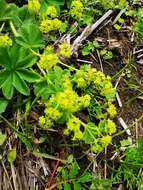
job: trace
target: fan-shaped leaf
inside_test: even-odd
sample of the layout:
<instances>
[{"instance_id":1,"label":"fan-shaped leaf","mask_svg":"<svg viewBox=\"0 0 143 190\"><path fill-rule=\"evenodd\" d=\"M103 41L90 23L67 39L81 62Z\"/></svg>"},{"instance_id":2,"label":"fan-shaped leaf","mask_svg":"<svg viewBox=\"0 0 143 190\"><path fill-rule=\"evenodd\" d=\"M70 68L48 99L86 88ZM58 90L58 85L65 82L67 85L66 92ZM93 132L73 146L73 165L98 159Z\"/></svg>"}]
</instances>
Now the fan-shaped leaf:
<instances>
[{"instance_id":1,"label":"fan-shaped leaf","mask_svg":"<svg viewBox=\"0 0 143 190\"><path fill-rule=\"evenodd\" d=\"M0 102L0 114L4 112L5 111L8 104L8 100L4 99L1 99Z\"/></svg>"},{"instance_id":2,"label":"fan-shaped leaf","mask_svg":"<svg viewBox=\"0 0 143 190\"><path fill-rule=\"evenodd\" d=\"M37 25L30 20L30 21L25 22L21 28L19 32L19 36L16 38L16 42L20 45L26 48L36 49L44 47L44 41L42 35L42 34L39 29L38 25Z\"/></svg>"},{"instance_id":3,"label":"fan-shaped leaf","mask_svg":"<svg viewBox=\"0 0 143 190\"><path fill-rule=\"evenodd\" d=\"M34 82L40 78L40 77L37 73L32 70L22 69L20 69L15 72L19 73L17 74L21 76L20 77L24 80L28 81L29 82Z\"/></svg>"},{"instance_id":4,"label":"fan-shaped leaf","mask_svg":"<svg viewBox=\"0 0 143 190\"><path fill-rule=\"evenodd\" d=\"M18 91L23 94L25 95L29 95L29 91L30 91L28 86L27 85L24 81L24 80L21 79L19 75L15 72L13 75L13 84L14 86L17 90Z\"/></svg>"},{"instance_id":5,"label":"fan-shaped leaf","mask_svg":"<svg viewBox=\"0 0 143 190\"><path fill-rule=\"evenodd\" d=\"M6 70L2 70L0 73L0 88L1 88L3 83L5 82L7 78L10 74L10 72Z\"/></svg>"},{"instance_id":6,"label":"fan-shaped leaf","mask_svg":"<svg viewBox=\"0 0 143 190\"><path fill-rule=\"evenodd\" d=\"M3 84L2 87L2 91L4 95L7 99L11 99L13 95L14 89L13 90L12 80L12 76L11 73Z\"/></svg>"}]
</instances>

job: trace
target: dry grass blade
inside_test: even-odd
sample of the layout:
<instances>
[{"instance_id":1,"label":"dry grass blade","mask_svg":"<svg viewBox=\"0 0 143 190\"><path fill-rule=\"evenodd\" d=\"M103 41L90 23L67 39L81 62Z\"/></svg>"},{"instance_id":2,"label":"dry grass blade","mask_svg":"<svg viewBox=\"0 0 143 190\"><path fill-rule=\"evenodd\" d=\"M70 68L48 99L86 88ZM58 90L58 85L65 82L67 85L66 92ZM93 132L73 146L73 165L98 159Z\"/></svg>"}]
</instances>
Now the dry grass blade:
<instances>
[{"instance_id":1,"label":"dry grass blade","mask_svg":"<svg viewBox=\"0 0 143 190\"><path fill-rule=\"evenodd\" d=\"M72 54L75 54L76 56L79 47L81 46L83 42L96 28L111 15L113 12L114 11L110 10L108 11L98 20L92 25L88 25L83 31L80 36L77 37L74 41L71 47Z\"/></svg>"},{"instance_id":2,"label":"dry grass blade","mask_svg":"<svg viewBox=\"0 0 143 190\"><path fill-rule=\"evenodd\" d=\"M119 117L121 118L118 119L121 125L126 131L127 135L131 136L131 132L127 125L123 119L124 118Z\"/></svg>"}]
</instances>

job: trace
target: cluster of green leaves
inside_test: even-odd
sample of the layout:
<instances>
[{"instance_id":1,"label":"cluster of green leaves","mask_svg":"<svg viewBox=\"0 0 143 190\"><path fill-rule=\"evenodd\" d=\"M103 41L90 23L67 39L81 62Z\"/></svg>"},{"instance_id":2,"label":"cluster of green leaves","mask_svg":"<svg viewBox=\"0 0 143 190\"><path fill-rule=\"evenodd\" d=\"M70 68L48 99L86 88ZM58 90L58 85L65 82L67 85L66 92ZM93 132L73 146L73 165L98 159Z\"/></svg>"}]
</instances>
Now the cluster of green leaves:
<instances>
[{"instance_id":1,"label":"cluster of green leaves","mask_svg":"<svg viewBox=\"0 0 143 190\"><path fill-rule=\"evenodd\" d=\"M86 45L83 47L82 52L83 57L84 56L88 55L92 52L93 52L98 48L100 47L98 43L96 41L90 42L92 41L88 41Z\"/></svg>"},{"instance_id":2,"label":"cluster of green leaves","mask_svg":"<svg viewBox=\"0 0 143 190\"><path fill-rule=\"evenodd\" d=\"M57 187L58 189L69 190L71 189L76 190L84 190L87 189L83 186L87 183L91 182L93 178L92 174L88 172L83 172L81 175L80 170L80 168L77 162L73 158L72 156L69 156L68 161L68 163L62 167L59 167L58 169L56 178L57 182Z\"/></svg>"},{"instance_id":3,"label":"cluster of green leaves","mask_svg":"<svg viewBox=\"0 0 143 190\"><path fill-rule=\"evenodd\" d=\"M118 170L115 173L115 177L114 175L113 181L116 183L120 183L120 181L122 181L126 184L129 189L141 188L142 186L142 174L140 171L143 166L142 159L143 161L143 151L142 153L143 145L143 140L141 139L139 139L136 145L130 145L126 150L125 155L125 159L123 160L121 160L121 165L120 165Z\"/></svg>"},{"instance_id":4,"label":"cluster of green leaves","mask_svg":"<svg viewBox=\"0 0 143 190\"><path fill-rule=\"evenodd\" d=\"M2 32L12 31L14 35L12 37L13 43L11 47L0 47L0 63L1 67L0 76L0 87L4 96L4 98L1 97L0 112L4 112L8 102L8 100L12 98L14 93L14 89L15 89L22 94L27 96L30 95L30 89L28 83L34 82L41 77L38 73L31 68L36 63L37 57L30 51L40 48L44 47L44 43L42 35L33 17L30 17L28 10L24 7L20 8L13 4L7 4L4 0L0 0L0 23L2 26ZM7 25L7 27L4 26Z\"/></svg>"}]
</instances>

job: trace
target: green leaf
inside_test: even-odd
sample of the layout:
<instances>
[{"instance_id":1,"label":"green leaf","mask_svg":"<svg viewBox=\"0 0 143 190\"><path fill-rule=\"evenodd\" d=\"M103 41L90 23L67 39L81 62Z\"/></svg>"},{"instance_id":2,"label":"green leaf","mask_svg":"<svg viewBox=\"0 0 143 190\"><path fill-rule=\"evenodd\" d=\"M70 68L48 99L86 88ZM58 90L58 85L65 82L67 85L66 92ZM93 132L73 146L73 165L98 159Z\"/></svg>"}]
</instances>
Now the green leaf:
<instances>
[{"instance_id":1,"label":"green leaf","mask_svg":"<svg viewBox=\"0 0 143 190\"><path fill-rule=\"evenodd\" d=\"M112 186L111 188L112 184L111 186L111 181L107 179L107 180L96 178L98 179L96 179L93 181L91 187L90 185L90 190L112 190Z\"/></svg>"},{"instance_id":2,"label":"green leaf","mask_svg":"<svg viewBox=\"0 0 143 190\"><path fill-rule=\"evenodd\" d=\"M0 21L12 20L14 15L18 14L17 13L17 9L18 10L16 5L14 4L7 4L5 0L0 0Z\"/></svg>"},{"instance_id":3,"label":"green leaf","mask_svg":"<svg viewBox=\"0 0 143 190\"><path fill-rule=\"evenodd\" d=\"M13 81L12 77L13 79L12 75L9 75L9 76L3 84L2 87L2 91L4 95L7 99L11 99L13 95L14 89L12 83L12 79Z\"/></svg>"},{"instance_id":4,"label":"green leaf","mask_svg":"<svg viewBox=\"0 0 143 190\"><path fill-rule=\"evenodd\" d=\"M92 181L93 176L89 173L86 173L82 175L77 179L78 182L83 183L84 183Z\"/></svg>"},{"instance_id":5,"label":"green leaf","mask_svg":"<svg viewBox=\"0 0 143 190\"><path fill-rule=\"evenodd\" d=\"M2 99L0 99L0 114L4 112L5 112L6 108L8 104L8 100Z\"/></svg>"},{"instance_id":6,"label":"green leaf","mask_svg":"<svg viewBox=\"0 0 143 190\"><path fill-rule=\"evenodd\" d=\"M7 136L4 134L0 133L0 146L4 144L5 141Z\"/></svg>"},{"instance_id":7,"label":"green leaf","mask_svg":"<svg viewBox=\"0 0 143 190\"><path fill-rule=\"evenodd\" d=\"M70 184L66 183L64 185L64 190L71 190L71 188Z\"/></svg>"},{"instance_id":8,"label":"green leaf","mask_svg":"<svg viewBox=\"0 0 143 190\"><path fill-rule=\"evenodd\" d=\"M16 157L16 148L9 150L7 156L8 161L11 163L15 161Z\"/></svg>"},{"instance_id":9,"label":"green leaf","mask_svg":"<svg viewBox=\"0 0 143 190\"><path fill-rule=\"evenodd\" d=\"M27 50L20 46L16 44L13 44L13 46L9 48L1 48L0 51L0 64L3 68L0 72L0 88L2 88L3 95L8 99L11 99L13 95L14 89L14 87L21 93L25 95L29 95L29 89L27 85L24 80L28 81L29 82L35 82L39 77L37 73L35 73L31 68L31 70L27 68L34 66L32 65L36 63L37 57L31 53L30 54L28 48Z\"/></svg>"},{"instance_id":10,"label":"green leaf","mask_svg":"<svg viewBox=\"0 0 143 190\"><path fill-rule=\"evenodd\" d=\"M39 158L44 158L54 160L59 160L64 164L68 163L67 162L66 160L62 160L58 158L53 156L46 153L42 153L38 151L35 150L33 153L33 155Z\"/></svg>"},{"instance_id":11,"label":"green leaf","mask_svg":"<svg viewBox=\"0 0 143 190\"><path fill-rule=\"evenodd\" d=\"M69 179L68 178L68 171L65 169L63 169L62 172L62 178L65 180Z\"/></svg>"},{"instance_id":12,"label":"green leaf","mask_svg":"<svg viewBox=\"0 0 143 190\"><path fill-rule=\"evenodd\" d=\"M34 82L40 78L41 77L37 74L39 73L37 73L32 70L22 69L18 69L20 70L17 70L18 75L24 80L28 81L29 82Z\"/></svg>"},{"instance_id":13,"label":"green leaf","mask_svg":"<svg viewBox=\"0 0 143 190\"><path fill-rule=\"evenodd\" d=\"M81 186L80 183L76 182L73 183L74 187L74 190L81 190Z\"/></svg>"},{"instance_id":14,"label":"green leaf","mask_svg":"<svg viewBox=\"0 0 143 190\"><path fill-rule=\"evenodd\" d=\"M29 87L27 85L24 81L25 80L22 80L20 76L16 71L13 75L13 84L14 86L17 90L18 91L23 94L25 95L29 95L30 93Z\"/></svg>"},{"instance_id":15,"label":"green leaf","mask_svg":"<svg viewBox=\"0 0 143 190\"><path fill-rule=\"evenodd\" d=\"M63 70L59 67L55 67L54 70L48 72L48 74L43 78L35 84L34 89L35 87L34 93L35 91L36 96L41 96L43 100L47 100L49 97L49 95L55 94L55 93L63 91L63 79L65 74L69 74L67 72L67 70Z\"/></svg>"},{"instance_id":16,"label":"green leaf","mask_svg":"<svg viewBox=\"0 0 143 190\"><path fill-rule=\"evenodd\" d=\"M95 140L97 136L99 130L98 130L97 126L96 126L92 123L88 123L85 128L83 139L85 142L85 143L90 144L94 143Z\"/></svg>"},{"instance_id":17,"label":"green leaf","mask_svg":"<svg viewBox=\"0 0 143 190\"><path fill-rule=\"evenodd\" d=\"M89 14L85 14L83 18L83 24L84 24L88 25L92 23L94 17Z\"/></svg>"},{"instance_id":18,"label":"green leaf","mask_svg":"<svg viewBox=\"0 0 143 190\"><path fill-rule=\"evenodd\" d=\"M11 65L11 61L8 51L8 49L4 48L0 48L0 65L5 68L9 69Z\"/></svg>"},{"instance_id":19,"label":"green leaf","mask_svg":"<svg viewBox=\"0 0 143 190\"><path fill-rule=\"evenodd\" d=\"M10 74L10 72L3 69L2 71L1 69L0 76L0 88L1 88L3 83L7 80L7 78Z\"/></svg>"},{"instance_id":20,"label":"green leaf","mask_svg":"<svg viewBox=\"0 0 143 190\"><path fill-rule=\"evenodd\" d=\"M44 41L42 35L42 33L41 33L37 24L33 23L34 22L30 20L26 22L25 22L22 26L19 32L19 36L16 39L16 41L17 43L25 48L36 49L43 48L44 46Z\"/></svg>"},{"instance_id":21,"label":"green leaf","mask_svg":"<svg viewBox=\"0 0 143 190\"><path fill-rule=\"evenodd\" d=\"M34 55L30 54L27 53L28 54L26 57L26 52L25 52L23 56L19 57L22 58L16 62L16 68L18 69L23 68L27 68L32 66L36 63L37 59Z\"/></svg>"},{"instance_id":22,"label":"green leaf","mask_svg":"<svg viewBox=\"0 0 143 190\"><path fill-rule=\"evenodd\" d=\"M75 178L77 176L79 169L79 167L76 161L72 163L71 167L70 176L71 178Z\"/></svg>"}]
</instances>

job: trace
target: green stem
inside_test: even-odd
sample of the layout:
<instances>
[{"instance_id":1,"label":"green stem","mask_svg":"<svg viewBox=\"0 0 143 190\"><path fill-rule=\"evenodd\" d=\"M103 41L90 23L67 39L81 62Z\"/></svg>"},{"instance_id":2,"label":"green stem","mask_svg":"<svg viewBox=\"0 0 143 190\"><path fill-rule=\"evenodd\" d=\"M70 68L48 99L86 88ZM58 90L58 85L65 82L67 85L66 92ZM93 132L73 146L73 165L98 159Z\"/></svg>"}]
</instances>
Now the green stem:
<instances>
[{"instance_id":1,"label":"green stem","mask_svg":"<svg viewBox=\"0 0 143 190\"><path fill-rule=\"evenodd\" d=\"M42 56L40 54L36 52L32 49L30 48L29 50L35 55L40 58ZM37 65L39 69L44 76L46 75L46 72L40 67L38 63L37 64Z\"/></svg>"},{"instance_id":2,"label":"green stem","mask_svg":"<svg viewBox=\"0 0 143 190\"><path fill-rule=\"evenodd\" d=\"M60 64L72 70L78 71L79 70L75 68L64 63L60 61L59 62Z\"/></svg>"},{"instance_id":3,"label":"green stem","mask_svg":"<svg viewBox=\"0 0 143 190\"><path fill-rule=\"evenodd\" d=\"M4 22L0 28L0 32L2 32L3 28L4 28L5 22Z\"/></svg>"},{"instance_id":4,"label":"green stem","mask_svg":"<svg viewBox=\"0 0 143 190\"><path fill-rule=\"evenodd\" d=\"M41 55L33 50L33 49L30 48L30 50L32 53L38 57L41 57Z\"/></svg>"},{"instance_id":5,"label":"green stem","mask_svg":"<svg viewBox=\"0 0 143 190\"><path fill-rule=\"evenodd\" d=\"M12 31L16 38L18 35L19 35L12 21L9 22L9 23Z\"/></svg>"},{"instance_id":6,"label":"green stem","mask_svg":"<svg viewBox=\"0 0 143 190\"><path fill-rule=\"evenodd\" d=\"M120 131L112 136L112 138L117 137L115 136L120 136L121 135L129 129L133 127L135 127L133 126L137 123L135 122L140 122L143 118L143 113L141 117L137 119L138 120L134 122L130 125L128 125L130 126L125 129L121 131Z\"/></svg>"}]
</instances>

